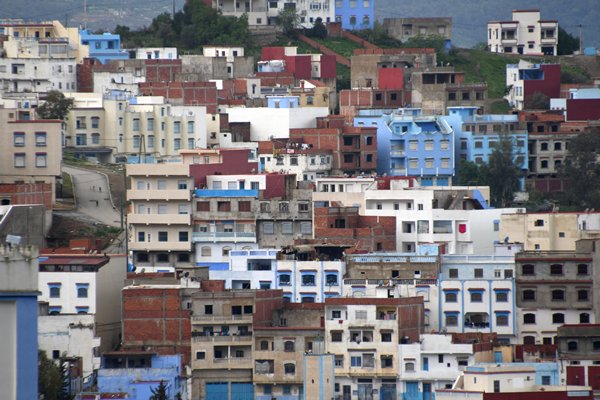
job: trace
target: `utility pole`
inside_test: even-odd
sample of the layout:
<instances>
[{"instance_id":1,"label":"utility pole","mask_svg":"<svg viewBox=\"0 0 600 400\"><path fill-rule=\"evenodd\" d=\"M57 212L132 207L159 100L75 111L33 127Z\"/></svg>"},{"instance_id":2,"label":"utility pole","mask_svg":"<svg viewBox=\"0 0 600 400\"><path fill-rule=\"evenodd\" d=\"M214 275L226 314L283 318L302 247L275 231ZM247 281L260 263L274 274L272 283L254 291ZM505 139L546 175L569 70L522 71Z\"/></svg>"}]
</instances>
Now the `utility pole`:
<instances>
[{"instance_id":1,"label":"utility pole","mask_svg":"<svg viewBox=\"0 0 600 400\"><path fill-rule=\"evenodd\" d=\"M579 29L579 53L580 55L583 53L582 42L583 44L582 37L582 29L583 25L581 24L578 25Z\"/></svg>"}]
</instances>

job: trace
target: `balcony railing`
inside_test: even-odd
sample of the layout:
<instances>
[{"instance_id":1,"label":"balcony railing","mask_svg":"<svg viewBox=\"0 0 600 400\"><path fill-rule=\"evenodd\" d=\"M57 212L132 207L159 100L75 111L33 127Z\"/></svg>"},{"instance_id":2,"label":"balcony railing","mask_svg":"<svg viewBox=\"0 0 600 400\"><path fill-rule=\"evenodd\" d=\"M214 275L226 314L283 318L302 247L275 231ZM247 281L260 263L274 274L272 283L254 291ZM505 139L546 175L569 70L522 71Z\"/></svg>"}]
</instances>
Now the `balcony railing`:
<instances>
[{"instance_id":1,"label":"balcony railing","mask_svg":"<svg viewBox=\"0 0 600 400\"><path fill-rule=\"evenodd\" d=\"M193 242L202 242L211 241L215 242L224 241L233 241L254 242L256 239L256 232L194 232L192 236Z\"/></svg>"}]
</instances>

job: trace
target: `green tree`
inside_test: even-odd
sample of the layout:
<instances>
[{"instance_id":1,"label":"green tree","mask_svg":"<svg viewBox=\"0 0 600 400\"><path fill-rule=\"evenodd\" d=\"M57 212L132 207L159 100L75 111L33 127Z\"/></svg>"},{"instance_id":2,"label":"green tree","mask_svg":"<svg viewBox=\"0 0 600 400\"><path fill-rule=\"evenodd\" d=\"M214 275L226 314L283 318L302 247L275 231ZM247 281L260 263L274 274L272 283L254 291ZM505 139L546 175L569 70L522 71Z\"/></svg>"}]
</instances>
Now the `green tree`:
<instances>
[{"instance_id":1,"label":"green tree","mask_svg":"<svg viewBox=\"0 0 600 400\"><path fill-rule=\"evenodd\" d=\"M521 176L521 172L514 162L513 146L511 138L507 135L503 135L500 139L496 147L489 157L488 163L480 167L481 171L482 181L486 183L490 186L491 202L495 207L507 207L513 202L514 194L519 188L519 179Z\"/></svg>"},{"instance_id":2,"label":"green tree","mask_svg":"<svg viewBox=\"0 0 600 400\"><path fill-rule=\"evenodd\" d=\"M486 178L482 175L482 168L473 162L461 159L459 164L458 177L458 185L471 186L484 185L487 183L483 180Z\"/></svg>"},{"instance_id":3,"label":"green tree","mask_svg":"<svg viewBox=\"0 0 600 400\"><path fill-rule=\"evenodd\" d=\"M327 36L328 32L326 26L324 25L321 17L317 17L315 21L312 28L307 31L307 36L312 37L320 38L321 39L325 39Z\"/></svg>"},{"instance_id":4,"label":"green tree","mask_svg":"<svg viewBox=\"0 0 600 400\"><path fill-rule=\"evenodd\" d=\"M151 389L152 395L149 400L168 400L167 392L167 388L164 382L164 381L161 380L160 385L153 389Z\"/></svg>"},{"instance_id":5,"label":"green tree","mask_svg":"<svg viewBox=\"0 0 600 400\"><path fill-rule=\"evenodd\" d=\"M574 36L570 34L565 30L559 26L558 31L558 40L557 51L558 55L569 55L574 53L574 52L579 50L579 37Z\"/></svg>"},{"instance_id":6,"label":"green tree","mask_svg":"<svg viewBox=\"0 0 600 400\"><path fill-rule=\"evenodd\" d=\"M53 90L48 92L44 103L36 108L36 113L39 119L64 120L73 105L74 100L71 98L66 98L62 92Z\"/></svg>"},{"instance_id":7,"label":"green tree","mask_svg":"<svg viewBox=\"0 0 600 400\"><path fill-rule=\"evenodd\" d=\"M300 24L300 18L295 8L285 8L278 13L277 21L277 25L281 27L285 35L290 37L294 37L296 30Z\"/></svg>"},{"instance_id":8,"label":"green tree","mask_svg":"<svg viewBox=\"0 0 600 400\"><path fill-rule=\"evenodd\" d=\"M569 203L583 209L591 209L600 210L600 164L598 160L598 155L600 152L600 129L597 128L588 133L582 133L570 140L568 151L568 157L561 172L561 176L566 180L568 189L565 194Z\"/></svg>"},{"instance_id":9,"label":"green tree","mask_svg":"<svg viewBox=\"0 0 600 400\"><path fill-rule=\"evenodd\" d=\"M44 396L44 400L62 400L64 393L64 381L59 366L54 362L48 358L45 351L39 350L38 353L38 394Z\"/></svg>"},{"instance_id":10,"label":"green tree","mask_svg":"<svg viewBox=\"0 0 600 400\"><path fill-rule=\"evenodd\" d=\"M541 92L534 92L533 94L525 98L525 109L536 110L545 110L549 109L550 105L550 100L548 96Z\"/></svg>"}]
</instances>

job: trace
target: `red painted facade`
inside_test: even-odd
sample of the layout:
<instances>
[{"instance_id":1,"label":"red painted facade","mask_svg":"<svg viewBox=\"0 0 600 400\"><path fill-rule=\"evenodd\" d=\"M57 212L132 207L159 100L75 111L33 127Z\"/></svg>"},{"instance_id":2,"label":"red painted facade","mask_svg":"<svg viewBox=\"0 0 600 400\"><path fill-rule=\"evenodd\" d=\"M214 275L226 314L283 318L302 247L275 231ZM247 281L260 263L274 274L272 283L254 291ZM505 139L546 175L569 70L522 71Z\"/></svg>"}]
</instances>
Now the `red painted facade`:
<instances>
[{"instance_id":1,"label":"red painted facade","mask_svg":"<svg viewBox=\"0 0 600 400\"><path fill-rule=\"evenodd\" d=\"M567 99L567 121L579 121L600 120L600 99Z\"/></svg>"},{"instance_id":2,"label":"red painted facade","mask_svg":"<svg viewBox=\"0 0 600 400\"><path fill-rule=\"evenodd\" d=\"M258 162L248 162L248 154L250 150L244 149L238 150L220 150L221 162L208 164L190 164L190 176L193 177L195 187L202 188L206 186L206 176L218 174L226 175L243 174L249 174L258 171Z\"/></svg>"},{"instance_id":3,"label":"red painted facade","mask_svg":"<svg viewBox=\"0 0 600 400\"><path fill-rule=\"evenodd\" d=\"M524 97L525 99L537 92L543 93L550 98L559 98L561 90L560 79L561 68L559 64L543 64L539 67L544 73L544 79L536 80L538 79L526 80L524 82Z\"/></svg>"},{"instance_id":4,"label":"red painted facade","mask_svg":"<svg viewBox=\"0 0 600 400\"><path fill-rule=\"evenodd\" d=\"M321 79L331 79L336 78L337 74L336 65L337 67L335 56L329 55L321 55L320 59Z\"/></svg>"},{"instance_id":5,"label":"red painted facade","mask_svg":"<svg viewBox=\"0 0 600 400\"><path fill-rule=\"evenodd\" d=\"M403 90L404 69L400 68L378 68L378 83L379 89L399 90Z\"/></svg>"}]
</instances>

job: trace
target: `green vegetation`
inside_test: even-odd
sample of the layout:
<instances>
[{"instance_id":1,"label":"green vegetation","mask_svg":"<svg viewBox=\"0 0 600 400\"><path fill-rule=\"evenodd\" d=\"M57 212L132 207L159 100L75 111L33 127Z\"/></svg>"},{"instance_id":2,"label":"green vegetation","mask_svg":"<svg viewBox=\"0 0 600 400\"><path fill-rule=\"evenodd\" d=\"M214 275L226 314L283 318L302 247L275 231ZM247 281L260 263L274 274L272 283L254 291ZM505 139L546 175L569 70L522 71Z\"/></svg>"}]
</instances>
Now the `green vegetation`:
<instances>
[{"instance_id":1,"label":"green vegetation","mask_svg":"<svg viewBox=\"0 0 600 400\"><path fill-rule=\"evenodd\" d=\"M284 34L289 37L295 37L296 33L296 29L300 26L300 17L295 9L296 8L284 8L278 12L277 23L278 26L281 27Z\"/></svg>"},{"instance_id":2,"label":"green vegetation","mask_svg":"<svg viewBox=\"0 0 600 400\"><path fill-rule=\"evenodd\" d=\"M62 180L61 193L60 197L63 198L68 198L70 199L74 197L73 194L73 184L72 180L71 175L68 174L64 172L62 174Z\"/></svg>"},{"instance_id":3,"label":"green vegetation","mask_svg":"<svg viewBox=\"0 0 600 400\"><path fill-rule=\"evenodd\" d=\"M347 58L351 58L355 49L362 48L354 42L344 38L340 37L327 37L326 39L312 38L317 42L327 47L333 51Z\"/></svg>"},{"instance_id":4,"label":"green vegetation","mask_svg":"<svg viewBox=\"0 0 600 400\"><path fill-rule=\"evenodd\" d=\"M587 209L600 209L600 164L597 156L600 151L600 129L597 128L588 133L579 134L569 142L569 156L563 169L561 174L563 178L567 179L569 190L565 193L567 204L575 206L580 210Z\"/></svg>"},{"instance_id":5,"label":"green vegetation","mask_svg":"<svg viewBox=\"0 0 600 400\"><path fill-rule=\"evenodd\" d=\"M152 395L149 400L166 400L168 399L166 386L162 380L161 379L159 386L153 389L151 389Z\"/></svg>"},{"instance_id":6,"label":"green vegetation","mask_svg":"<svg viewBox=\"0 0 600 400\"><path fill-rule=\"evenodd\" d=\"M69 394L69 383L65 367L56 363L48 358L45 351L38 350L38 394L46 400L71 400L75 397Z\"/></svg>"},{"instance_id":7,"label":"green vegetation","mask_svg":"<svg viewBox=\"0 0 600 400\"><path fill-rule=\"evenodd\" d=\"M291 38L286 36L278 36L277 40L270 45L275 46L293 46L297 47L297 54L316 54L320 53L318 50L299 40L295 38Z\"/></svg>"},{"instance_id":8,"label":"green vegetation","mask_svg":"<svg viewBox=\"0 0 600 400\"><path fill-rule=\"evenodd\" d=\"M351 82L350 68L344 65L338 63L336 66L336 71L337 85L336 90L338 91L351 88Z\"/></svg>"},{"instance_id":9,"label":"green vegetation","mask_svg":"<svg viewBox=\"0 0 600 400\"><path fill-rule=\"evenodd\" d=\"M310 37L317 38L325 39L326 38L328 34L327 27L324 25L321 17L317 17L315 21L312 28L306 31L306 35Z\"/></svg>"},{"instance_id":10,"label":"green vegetation","mask_svg":"<svg viewBox=\"0 0 600 400\"><path fill-rule=\"evenodd\" d=\"M585 83L589 82L591 78L588 72L579 67L575 65L571 65L562 63L561 66L561 83Z\"/></svg>"},{"instance_id":11,"label":"green vegetation","mask_svg":"<svg viewBox=\"0 0 600 400\"><path fill-rule=\"evenodd\" d=\"M579 37L574 36L570 34L565 30L559 26L558 31L558 42L557 51L558 55L568 55L572 54L579 49Z\"/></svg>"},{"instance_id":12,"label":"green vegetation","mask_svg":"<svg viewBox=\"0 0 600 400\"><path fill-rule=\"evenodd\" d=\"M66 98L62 92L53 90L47 92L45 102L36 108L36 113L39 119L56 120L64 120L70 110L73 106L74 100L71 98Z\"/></svg>"},{"instance_id":13,"label":"green vegetation","mask_svg":"<svg viewBox=\"0 0 600 400\"><path fill-rule=\"evenodd\" d=\"M185 3L182 11L176 13L174 17L167 13L161 14L154 18L150 26L133 32L129 27L118 25L114 32L120 35L125 47L177 47L183 50L201 53L201 46L206 44L223 45L235 45L247 47L252 46L252 38L248 26L247 16L238 17L226 17L211 7L204 4L203 0L190 0Z\"/></svg>"}]
</instances>

